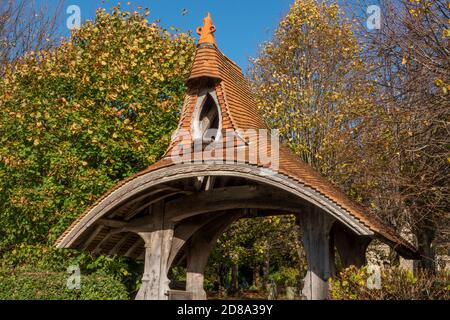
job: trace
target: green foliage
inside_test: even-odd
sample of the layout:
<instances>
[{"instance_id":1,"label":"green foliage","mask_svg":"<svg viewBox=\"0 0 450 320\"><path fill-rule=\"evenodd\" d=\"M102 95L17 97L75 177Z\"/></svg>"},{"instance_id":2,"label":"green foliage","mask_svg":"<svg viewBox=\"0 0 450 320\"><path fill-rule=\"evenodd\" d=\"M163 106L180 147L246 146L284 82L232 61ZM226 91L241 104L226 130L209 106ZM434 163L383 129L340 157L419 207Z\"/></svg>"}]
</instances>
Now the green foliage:
<instances>
[{"instance_id":1,"label":"green foliage","mask_svg":"<svg viewBox=\"0 0 450 320\"><path fill-rule=\"evenodd\" d=\"M142 15L123 12L116 8L110 13L100 9L94 22L88 22L55 50L30 53L12 68L8 69L4 78L0 80L0 254L11 251L19 244L51 244L84 210L117 182L149 166L161 157L176 126L185 90L184 84L194 52L194 43L189 35L181 33L172 34L154 24L149 24Z\"/></svg>"},{"instance_id":2,"label":"green foliage","mask_svg":"<svg viewBox=\"0 0 450 320\"><path fill-rule=\"evenodd\" d=\"M176 266L171 269L172 276L170 277L175 281L186 281L186 268L185 268L178 266Z\"/></svg>"},{"instance_id":3,"label":"green foliage","mask_svg":"<svg viewBox=\"0 0 450 320\"><path fill-rule=\"evenodd\" d=\"M67 280L69 276L67 273L57 273L36 271L30 272L22 271L9 272L11 271L0 270L0 300L128 300L128 294L126 288L121 282L110 275L102 273L96 273L91 275L81 276L81 286L80 290L71 290L67 289Z\"/></svg>"},{"instance_id":4,"label":"green foliage","mask_svg":"<svg viewBox=\"0 0 450 320\"><path fill-rule=\"evenodd\" d=\"M12 250L5 253L0 261L0 269L7 270L23 270L28 271L39 270L51 273L58 273L65 272L69 266L78 265L83 275L90 275L99 272L110 276L124 284L130 293L136 293L142 273L142 265L124 257L116 257L96 256L86 252L79 252L75 250L59 250L53 247L37 245L32 246L23 244L17 246Z\"/></svg>"},{"instance_id":5,"label":"green foliage","mask_svg":"<svg viewBox=\"0 0 450 320\"><path fill-rule=\"evenodd\" d=\"M117 182L149 166L160 158L170 141L170 135L176 127L185 91L184 81L188 74L194 51L194 40L187 34L177 32L173 34L146 20L143 15L124 12L115 7L110 13L99 9L94 22L89 21L52 51L31 52L7 70L0 83L0 265L7 270L45 270L50 276L42 278L28 273L16 274L18 285L12 298L78 299L113 298L127 298L123 290L124 285L131 294L137 290L141 266L124 258L97 256L71 251L61 251L51 248L55 240L84 210ZM69 265L79 265L87 283L79 293L65 292L61 287L63 275ZM8 274L3 273L3 287L10 288L15 283L9 283ZM96 272L105 273L104 282L95 283L99 277ZM30 289L34 287L43 289L38 292ZM0 298L8 298L6 290Z\"/></svg>"},{"instance_id":6,"label":"green foliage","mask_svg":"<svg viewBox=\"0 0 450 320\"><path fill-rule=\"evenodd\" d=\"M272 281L278 285L289 287L287 286L293 286L293 287L297 286L300 280L301 280L299 268L293 268L281 266L280 269L275 272L270 274L269 276L269 280Z\"/></svg>"},{"instance_id":7,"label":"green foliage","mask_svg":"<svg viewBox=\"0 0 450 320\"><path fill-rule=\"evenodd\" d=\"M269 266L263 272L264 281L269 280L269 274L278 283L283 285L296 283L295 278L300 275L305 267L305 262L302 245L300 241L300 231L294 216L288 215L263 218L253 218L240 220L232 225L219 239L211 255L206 272L206 280L210 283L218 283L222 286L229 284L231 280L230 267L234 263L239 265L240 281L245 280L248 284L258 286L260 290L262 283L257 283L255 277L260 275L264 265ZM253 278L250 272L253 271Z\"/></svg>"},{"instance_id":8,"label":"green foliage","mask_svg":"<svg viewBox=\"0 0 450 320\"><path fill-rule=\"evenodd\" d=\"M335 300L439 300L450 300L450 274L447 272L442 272L435 275L431 275L422 271L416 276L409 272L399 268L389 269L381 272L381 288L377 289L368 289L367 282L372 275L366 268L358 269L354 267L350 267L340 273L338 277L331 281L331 298Z\"/></svg>"},{"instance_id":9,"label":"green foliage","mask_svg":"<svg viewBox=\"0 0 450 320\"><path fill-rule=\"evenodd\" d=\"M241 262L246 262L252 266L251 262L258 263L262 263L267 250L274 254L274 258L278 256L291 256L294 260L297 258L296 251L298 243L298 229L294 216L276 216L267 218L254 218L241 220L231 226L218 241L216 249L221 257L226 257L231 260L235 259Z\"/></svg>"}]
</instances>

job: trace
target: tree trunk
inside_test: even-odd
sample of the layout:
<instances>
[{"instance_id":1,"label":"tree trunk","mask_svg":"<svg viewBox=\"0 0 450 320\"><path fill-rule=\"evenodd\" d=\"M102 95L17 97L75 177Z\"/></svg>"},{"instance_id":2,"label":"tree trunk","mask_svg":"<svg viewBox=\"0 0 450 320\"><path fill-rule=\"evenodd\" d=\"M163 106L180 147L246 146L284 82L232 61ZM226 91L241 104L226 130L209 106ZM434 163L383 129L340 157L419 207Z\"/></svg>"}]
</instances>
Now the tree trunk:
<instances>
[{"instance_id":1,"label":"tree trunk","mask_svg":"<svg viewBox=\"0 0 450 320\"><path fill-rule=\"evenodd\" d=\"M259 290L260 288L261 283L260 274L260 266L257 264L255 264L253 270L253 281L252 285L257 289Z\"/></svg>"},{"instance_id":2,"label":"tree trunk","mask_svg":"<svg viewBox=\"0 0 450 320\"><path fill-rule=\"evenodd\" d=\"M222 265L220 265L219 268L219 285L222 289L223 288L226 286L226 276L228 273L228 269ZM220 292L220 287L219 290Z\"/></svg>"},{"instance_id":3,"label":"tree trunk","mask_svg":"<svg viewBox=\"0 0 450 320\"><path fill-rule=\"evenodd\" d=\"M231 294L234 295L238 292L239 285L238 282L238 264L234 262L232 263L231 274Z\"/></svg>"},{"instance_id":4,"label":"tree trunk","mask_svg":"<svg viewBox=\"0 0 450 320\"><path fill-rule=\"evenodd\" d=\"M423 256L419 263L419 268L427 271L435 274L436 269L435 260L435 255L434 248L432 244L433 240L434 240L435 234L434 230L430 228L424 228L418 232L417 236L418 244L418 248Z\"/></svg>"},{"instance_id":5,"label":"tree trunk","mask_svg":"<svg viewBox=\"0 0 450 320\"><path fill-rule=\"evenodd\" d=\"M266 247L264 255L263 274L263 286L265 290L268 290L269 288L269 281L270 263L270 251L268 246L266 243Z\"/></svg>"}]
</instances>

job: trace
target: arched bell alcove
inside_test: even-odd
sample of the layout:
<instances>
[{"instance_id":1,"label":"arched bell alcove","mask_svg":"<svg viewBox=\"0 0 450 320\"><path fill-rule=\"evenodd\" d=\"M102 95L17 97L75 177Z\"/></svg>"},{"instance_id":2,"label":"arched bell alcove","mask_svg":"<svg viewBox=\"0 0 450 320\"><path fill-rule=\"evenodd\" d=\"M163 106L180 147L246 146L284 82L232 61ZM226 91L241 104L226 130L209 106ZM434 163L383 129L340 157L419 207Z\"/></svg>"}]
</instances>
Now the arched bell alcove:
<instances>
[{"instance_id":1,"label":"arched bell alcove","mask_svg":"<svg viewBox=\"0 0 450 320\"><path fill-rule=\"evenodd\" d=\"M209 88L202 91L198 96L198 100L193 113L192 122L192 138L196 144L199 140L202 145L206 146L211 144L220 142L222 134L222 118L218 100L214 88Z\"/></svg>"}]
</instances>

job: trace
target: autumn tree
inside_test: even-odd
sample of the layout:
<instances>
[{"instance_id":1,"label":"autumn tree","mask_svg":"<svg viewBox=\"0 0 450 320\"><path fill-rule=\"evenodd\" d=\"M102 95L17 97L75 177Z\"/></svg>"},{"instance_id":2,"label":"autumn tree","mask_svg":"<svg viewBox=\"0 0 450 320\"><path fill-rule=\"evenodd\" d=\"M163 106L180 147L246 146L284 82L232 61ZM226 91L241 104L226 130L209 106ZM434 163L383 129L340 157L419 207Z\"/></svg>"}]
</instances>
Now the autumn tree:
<instances>
[{"instance_id":1,"label":"autumn tree","mask_svg":"<svg viewBox=\"0 0 450 320\"><path fill-rule=\"evenodd\" d=\"M188 34L164 30L155 23L149 23L143 15L122 12L116 7L111 13L99 9L94 22L90 20L53 51L43 50L28 54L17 62L15 68L8 68L0 83L0 254L8 253L20 244L52 245L53 241L93 202L116 183L154 163L163 153L176 126L185 90L184 84L194 52L194 41Z\"/></svg>"},{"instance_id":2,"label":"autumn tree","mask_svg":"<svg viewBox=\"0 0 450 320\"><path fill-rule=\"evenodd\" d=\"M381 30L366 30L368 1L359 1L361 11L355 12L351 21L332 1L297 0L277 30L273 40L263 45L260 56L255 60L251 74L254 90L258 96L262 111L270 125L280 129L283 138L294 151L392 226L409 237L411 232L416 235L419 248L423 254L422 266L433 269L436 247L446 254L449 243L449 143L449 57L448 0L428 1L416 0L380 1L381 15ZM351 9L357 8L354 1L350 1Z\"/></svg>"},{"instance_id":3,"label":"autumn tree","mask_svg":"<svg viewBox=\"0 0 450 320\"><path fill-rule=\"evenodd\" d=\"M272 40L262 45L260 55L254 60L250 74L254 91L263 114L270 126L279 129L283 141L307 163L313 166L329 178L344 185L348 181L351 157L345 156L353 153L352 149L357 148L354 143L359 133L359 129L366 115L377 111L372 101L372 88L367 80L367 69L361 57L362 51L352 29L352 24L343 14L336 3L328 4L324 1L306 0L299 0L294 2L287 16L280 22Z\"/></svg>"},{"instance_id":4,"label":"autumn tree","mask_svg":"<svg viewBox=\"0 0 450 320\"><path fill-rule=\"evenodd\" d=\"M374 83L377 102L383 109L371 124L365 126L365 152L377 165L358 166L360 170L373 187L367 194L376 204L377 212L400 230L404 229L416 236L419 248L423 254L422 266L434 270L436 248L443 253L448 253L450 241L450 210L450 164L448 147L450 143L450 103L449 94L450 73L449 28L450 8L447 0L428 1L390 0L380 2L382 22L380 30L364 31L360 38L365 48L364 56L371 68L370 73ZM364 0L359 4L363 8L368 5Z\"/></svg>"},{"instance_id":5,"label":"autumn tree","mask_svg":"<svg viewBox=\"0 0 450 320\"><path fill-rule=\"evenodd\" d=\"M362 58L362 49L354 32L352 22L346 18L336 3L311 0L296 0L288 13L282 20L275 32L272 40L262 45L259 56L255 59L249 73L254 93L262 114L270 126L279 130L281 138L299 157L338 184L357 199L363 201L361 192L356 186L362 183L353 163L362 161L358 154L360 150L361 128L370 118L372 114L379 112L373 98L373 88L367 73L367 68Z\"/></svg>"},{"instance_id":6,"label":"autumn tree","mask_svg":"<svg viewBox=\"0 0 450 320\"><path fill-rule=\"evenodd\" d=\"M281 20L272 40L262 45L260 54L253 62L249 75L260 110L270 126L280 130L280 136L285 143L306 162L342 186L356 197L361 194L354 187L356 178L353 163L361 160L354 156L359 150L360 129L370 114L378 112L372 98L373 90L367 74L367 69L361 57L362 52L357 39L353 32L351 20L346 19L336 3L329 4L312 0L294 1L288 14ZM275 218L279 223L273 224L273 218L265 218L254 222L242 221L234 226L231 234L227 233L220 241L221 247L216 250L223 250L224 244L236 242L240 235L260 235L261 241L254 239L253 244L259 244L260 251L247 246L241 251L248 254L263 266L266 282L269 273L276 277L283 268L289 266L296 266L297 270L301 270L305 261L295 221ZM283 248L289 248L291 254L283 254ZM268 230L261 235L258 230ZM245 259L242 254L238 254L241 260ZM236 249L239 245L228 247Z\"/></svg>"}]
</instances>

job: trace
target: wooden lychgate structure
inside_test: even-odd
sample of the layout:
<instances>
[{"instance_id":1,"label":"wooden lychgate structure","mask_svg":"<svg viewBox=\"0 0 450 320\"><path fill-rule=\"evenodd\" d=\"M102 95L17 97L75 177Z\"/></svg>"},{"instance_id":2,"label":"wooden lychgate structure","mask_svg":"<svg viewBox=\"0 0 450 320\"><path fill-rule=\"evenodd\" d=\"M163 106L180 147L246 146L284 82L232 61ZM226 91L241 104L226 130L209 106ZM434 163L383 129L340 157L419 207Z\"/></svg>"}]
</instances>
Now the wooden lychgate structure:
<instances>
[{"instance_id":1,"label":"wooden lychgate structure","mask_svg":"<svg viewBox=\"0 0 450 320\"><path fill-rule=\"evenodd\" d=\"M377 238L393 247L405 258L417 258L416 249L366 209L357 204L279 143L276 133L270 131L260 116L246 80L239 67L224 55L217 47L214 36L215 28L209 15L199 30L200 38L191 73L187 81L188 88L178 128L163 159L152 166L120 183L101 198L71 225L56 242L56 247L85 250L99 254L120 255L145 261L142 285L136 299L207 299L203 286L204 273L210 253L218 237L234 222L244 217L289 214L297 215L303 230L303 240L308 262L308 271L303 292L308 299L326 299L328 292L327 280L334 274L334 248L338 251L344 266L354 265L361 266L365 263L365 251L371 240ZM170 268L177 265L186 265L187 279L185 292L170 291L168 275Z\"/></svg>"}]
</instances>

